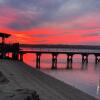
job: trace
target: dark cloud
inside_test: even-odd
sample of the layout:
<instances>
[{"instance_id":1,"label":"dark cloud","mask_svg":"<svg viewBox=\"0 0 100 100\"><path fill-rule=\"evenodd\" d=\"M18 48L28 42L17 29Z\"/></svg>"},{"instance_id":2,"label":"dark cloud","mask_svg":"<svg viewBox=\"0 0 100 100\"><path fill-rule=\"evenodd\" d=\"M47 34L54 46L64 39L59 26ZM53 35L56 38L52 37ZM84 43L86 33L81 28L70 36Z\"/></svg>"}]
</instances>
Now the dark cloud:
<instances>
[{"instance_id":1,"label":"dark cloud","mask_svg":"<svg viewBox=\"0 0 100 100\"><path fill-rule=\"evenodd\" d=\"M23 20L22 22L21 19L25 20L25 18L19 18L20 22L17 21L18 19L17 20L7 24L6 26L11 29L17 30L21 31L19 30L24 30L31 29L37 27L39 27L41 25L41 21L37 20L36 21L34 20L31 21L30 19L29 23L25 22L23 24ZM28 19L27 18L27 20L28 20Z\"/></svg>"},{"instance_id":2,"label":"dark cloud","mask_svg":"<svg viewBox=\"0 0 100 100\"><path fill-rule=\"evenodd\" d=\"M34 27L38 27L42 26L46 23L50 23L55 22L55 23L57 22L58 23L63 20L68 21L76 20L78 18L83 16L87 14L91 16L91 12L99 11L100 9L100 0L4 0L1 2L3 6L4 5L5 5L13 9L14 9L18 10L16 11L15 12L17 16L16 20L8 24L7 27L12 28L10 29L20 30L24 30L29 29ZM25 21L29 21L29 23L23 24L22 25L22 20ZM35 15L35 20L34 18Z\"/></svg>"},{"instance_id":3,"label":"dark cloud","mask_svg":"<svg viewBox=\"0 0 100 100\"><path fill-rule=\"evenodd\" d=\"M45 1L46 0L40 1L42 0L12 0L14 1L10 0L7 0L6 4L10 6L11 7L13 8L11 9L17 9L17 10L16 14L20 16L16 19L17 20L9 24L8 25L9 28L12 28L17 30L17 29L21 30L28 29L33 27L37 27L41 25L43 25L43 23L52 21L53 20L53 16L55 12L55 11L60 7L58 6L62 4L60 2L56 2L56 0L47 0L46 4ZM24 25L19 25L21 24L21 20L29 20L30 22L30 24L26 25L28 24ZM34 19L34 16L36 16L38 17ZM17 23L17 21L20 21L20 23Z\"/></svg>"},{"instance_id":4,"label":"dark cloud","mask_svg":"<svg viewBox=\"0 0 100 100\"><path fill-rule=\"evenodd\" d=\"M100 36L100 32L94 32L96 33L91 33L82 35L82 36L87 37L89 37Z\"/></svg>"},{"instance_id":5,"label":"dark cloud","mask_svg":"<svg viewBox=\"0 0 100 100\"><path fill-rule=\"evenodd\" d=\"M80 42L80 44L87 45L100 45L100 41L89 41L85 42Z\"/></svg>"},{"instance_id":6,"label":"dark cloud","mask_svg":"<svg viewBox=\"0 0 100 100\"><path fill-rule=\"evenodd\" d=\"M58 36L62 36L67 34L69 33L64 32L66 33L58 33L54 34L56 33L47 34L41 33L42 34L38 34L32 33L34 34L28 34L28 36L33 37L43 37L41 38L49 37Z\"/></svg>"}]
</instances>

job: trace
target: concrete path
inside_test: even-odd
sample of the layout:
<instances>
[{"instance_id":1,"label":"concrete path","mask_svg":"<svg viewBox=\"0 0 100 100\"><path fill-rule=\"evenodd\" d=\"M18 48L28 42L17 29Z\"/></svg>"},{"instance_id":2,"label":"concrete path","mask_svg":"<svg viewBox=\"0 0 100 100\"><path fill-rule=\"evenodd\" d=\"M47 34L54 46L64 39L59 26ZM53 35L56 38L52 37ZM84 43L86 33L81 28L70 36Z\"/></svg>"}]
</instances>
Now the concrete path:
<instances>
[{"instance_id":1,"label":"concrete path","mask_svg":"<svg viewBox=\"0 0 100 100\"><path fill-rule=\"evenodd\" d=\"M36 90L40 96L41 100L98 100L94 98L95 97L89 96L90 95L84 93L79 90L74 88L71 86L67 85L60 81L53 78L53 77L46 75L38 70L30 68L29 66L21 62L15 61L5 60L1 60L0 63L0 71L2 71L5 76L6 76L9 81L10 79L10 82L8 84L0 85L0 90L7 91L9 92L10 91L17 89L22 89L26 88Z\"/></svg>"}]
</instances>

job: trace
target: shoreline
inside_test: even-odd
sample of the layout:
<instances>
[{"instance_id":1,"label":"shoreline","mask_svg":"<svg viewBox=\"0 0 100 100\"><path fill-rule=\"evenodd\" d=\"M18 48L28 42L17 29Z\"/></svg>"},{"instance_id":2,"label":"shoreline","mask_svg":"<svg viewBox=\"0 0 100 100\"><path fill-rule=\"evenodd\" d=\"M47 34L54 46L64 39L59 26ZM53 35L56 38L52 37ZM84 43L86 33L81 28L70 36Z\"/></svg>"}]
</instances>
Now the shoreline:
<instances>
[{"instance_id":1,"label":"shoreline","mask_svg":"<svg viewBox=\"0 0 100 100\"><path fill-rule=\"evenodd\" d=\"M12 89L11 85L12 83L13 88L17 89L20 88L26 88L36 90L39 95L41 100L98 100L98 99L87 94L76 88L64 83L64 82L61 81L40 71L41 70L34 69L28 65L22 62L17 61L5 60L1 60L1 64L0 66L3 66L1 67L0 68L8 78L9 79L12 81L10 85L9 86L8 84L9 88L7 86L5 89L5 91L7 87L8 90L11 89ZM9 73L11 75L13 75L13 77L9 77ZM6 68L6 73L5 71Z\"/></svg>"}]
</instances>

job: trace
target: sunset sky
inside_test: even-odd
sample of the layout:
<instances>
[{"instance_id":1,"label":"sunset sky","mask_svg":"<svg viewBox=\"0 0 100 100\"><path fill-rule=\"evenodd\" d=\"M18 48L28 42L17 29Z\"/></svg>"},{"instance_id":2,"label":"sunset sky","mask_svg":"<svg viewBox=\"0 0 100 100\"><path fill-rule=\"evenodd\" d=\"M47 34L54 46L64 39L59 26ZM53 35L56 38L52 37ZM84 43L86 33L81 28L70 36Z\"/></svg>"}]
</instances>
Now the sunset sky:
<instances>
[{"instance_id":1,"label":"sunset sky","mask_svg":"<svg viewBox=\"0 0 100 100\"><path fill-rule=\"evenodd\" d=\"M12 34L12 35L7 41L12 43L13 42L25 43L34 44L83 44L100 45L100 0L0 0L0 32L4 32Z\"/></svg>"}]
</instances>

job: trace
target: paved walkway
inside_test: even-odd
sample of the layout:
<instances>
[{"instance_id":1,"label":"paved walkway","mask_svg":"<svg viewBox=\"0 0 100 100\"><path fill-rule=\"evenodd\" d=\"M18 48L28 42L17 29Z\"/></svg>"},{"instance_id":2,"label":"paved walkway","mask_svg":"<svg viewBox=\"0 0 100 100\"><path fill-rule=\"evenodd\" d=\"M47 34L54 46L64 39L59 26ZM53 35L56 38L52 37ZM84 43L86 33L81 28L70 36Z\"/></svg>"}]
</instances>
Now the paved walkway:
<instances>
[{"instance_id":1,"label":"paved walkway","mask_svg":"<svg viewBox=\"0 0 100 100\"><path fill-rule=\"evenodd\" d=\"M38 70L30 68L29 66L21 62L15 61L1 60L0 63L0 71L2 71L5 76L6 76L9 81L10 79L10 82L8 84L0 85L0 90L2 90L6 92L7 90L8 92L16 89L21 89L26 88L36 90L40 96L40 99L43 100L98 100L94 98L95 97L89 96L90 95L84 93L79 90L76 89L71 86L67 85L60 81L53 78L53 77L46 75Z\"/></svg>"}]
</instances>

